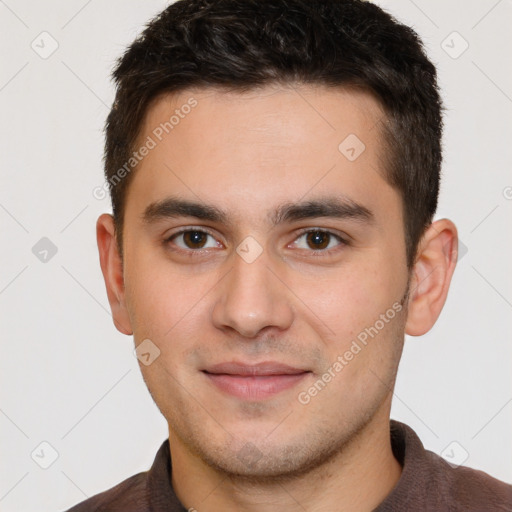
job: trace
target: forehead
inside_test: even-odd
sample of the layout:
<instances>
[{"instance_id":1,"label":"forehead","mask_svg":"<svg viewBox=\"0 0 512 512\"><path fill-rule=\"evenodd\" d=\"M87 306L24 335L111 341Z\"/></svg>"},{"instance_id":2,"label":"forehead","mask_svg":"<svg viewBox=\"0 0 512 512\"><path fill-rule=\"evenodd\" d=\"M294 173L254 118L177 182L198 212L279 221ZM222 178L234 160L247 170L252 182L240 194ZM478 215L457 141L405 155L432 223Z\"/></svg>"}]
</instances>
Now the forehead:
<instances>
[{"instance_id":1,"label":"forehead","mask_svg":"<svg viewBox=\"0 0 512 512\"><path fill-rule=\"evenodd\" d=\"M337 191L358 202L369 194L377 202L385 200L384 188L391 189L385 180L382 164L384 148L380 135L379 123L384 117L382 109L373 97L361 91L303 85L299 86L267 86L245 92L230 92L220 89L191 89L162 96L150 105L141 128L136 146L141 147L151 140L152 148L137 166L128 194L138 205L139 212L150 202L157 201L167 195L179 195L196 200L221 203L227 211L231 206L234 211L246 206L246 213L260 210L272 205L302 198L312 194Z\"/></svg>"},{"instance_id":2,"label":"forehead","mask_svg":"<svg viewBox=\"0 0 512 512\"><path fill-rule=\"evenodd\" d=\"M204 134L210 142L223 142L223 134L230 132L243 136L237 129L251 130L251 144L265 138L269 142L276 136L280 138L284 130L291 143L298 141L305 136L317 142L313 137L316 132L317 138L326 136L325 146L351 130L368 136L367 131L371 131L381 121L385 119L384 113L378 101L370 93L352 88L329 87L318 85L283 85L271 84L241 92L218 88L201 88L189 89L172 94L163 94L154 99L148 106L139 137L152 133L158 138L179 132L184 136L193 135L199 125L211 128ZM184 122L188 118L194 121Z\"/></svg>"}]
</instances>

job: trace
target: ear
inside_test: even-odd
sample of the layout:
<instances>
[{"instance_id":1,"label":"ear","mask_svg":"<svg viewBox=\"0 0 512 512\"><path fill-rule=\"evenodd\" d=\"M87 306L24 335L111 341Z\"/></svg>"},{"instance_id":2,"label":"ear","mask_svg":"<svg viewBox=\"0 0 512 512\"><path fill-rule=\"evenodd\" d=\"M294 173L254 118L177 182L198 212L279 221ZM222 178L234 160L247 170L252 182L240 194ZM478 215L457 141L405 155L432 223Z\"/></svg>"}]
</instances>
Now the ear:
<instances>
[{"instance_id":1,"label":"ear","mask_svg":"<svg viewBox=\"0 0 512 512\"><path fill-rule=\"evenodd\" d=\"M97 219L96 231L101 267L106 287L108 299L110 304L114 324L119 331L124 334L129 335L133 334L129 317L125 302L125 293L123 273L123 267L117 246L115 232L114 221L112 215L108 214L103 214Z\"/></svg>"},{"instance_id":2,"label":"ear","mask_svg":"<svg viewBox=\"0 0 512 512\"><path fill-rule=\"evenodd\" d=\"M431 224L424 234L419 244L415 263L412 271L408 309L408 313L405 331L408 335L415 336L423 335L433 327L444 305L448 292L452 276L456 266L458 250L458 238L456 226L449 219L441 219Z\"/></svg>"}]
</instances>

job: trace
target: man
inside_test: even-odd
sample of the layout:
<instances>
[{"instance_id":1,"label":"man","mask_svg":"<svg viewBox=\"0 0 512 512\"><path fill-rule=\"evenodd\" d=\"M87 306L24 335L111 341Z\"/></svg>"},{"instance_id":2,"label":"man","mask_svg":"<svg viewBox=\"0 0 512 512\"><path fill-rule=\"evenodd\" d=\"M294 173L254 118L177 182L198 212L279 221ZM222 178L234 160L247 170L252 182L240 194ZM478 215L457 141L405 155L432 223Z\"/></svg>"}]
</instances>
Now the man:
<instances>
[{"instance_id":1,"label":"man","mask_svg":"<svg viewBox=\"0 0 512 512\"><path fill-rule=\"evenodd\" d=\"M391 399L405 334L419 336L431 330L443 307L457 259L457 230L447 218L432 223L437 204L441 158L441 106L434 69L415 33L371 3L350 0L181 0L168 7L127 50L114 72L118 93L106 126L105 170L112 198L113 216L103 214L96 223L100 260L115 325L123 333L134 337L145 383L169 425L169 438L162 445L151 468L74 507L71 511L278 511L512 510L512 487L476 470L452 466L425 449L410 427L390 419Z\"/></svg>"}]
</instances>

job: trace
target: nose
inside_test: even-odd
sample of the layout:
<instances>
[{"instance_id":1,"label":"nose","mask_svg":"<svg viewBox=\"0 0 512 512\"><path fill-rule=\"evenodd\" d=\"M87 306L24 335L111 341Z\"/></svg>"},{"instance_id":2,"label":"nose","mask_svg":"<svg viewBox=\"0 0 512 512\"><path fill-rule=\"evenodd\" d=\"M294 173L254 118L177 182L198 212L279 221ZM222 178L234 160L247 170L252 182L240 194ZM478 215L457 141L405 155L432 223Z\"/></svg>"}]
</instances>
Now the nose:
<instances>
[{"instance_id":1,"label":"nose","mask_svg":"<svg viewBox=\"0 0 512 512\"><path fill-rule=\"evenodd\" d=\"M235 331L240 335L247 338L255 338L262 330L285 330L290 326L293 320L293 311L290 292L284 283L276 275L280 274L277 267L270 268L271 262L264 251L255 261L249 262L237 254L233 254L234 266L216 290L217 295L216 300L212 313L212 321L217 328L226 331Z\"/></svg>"}]
</instances>

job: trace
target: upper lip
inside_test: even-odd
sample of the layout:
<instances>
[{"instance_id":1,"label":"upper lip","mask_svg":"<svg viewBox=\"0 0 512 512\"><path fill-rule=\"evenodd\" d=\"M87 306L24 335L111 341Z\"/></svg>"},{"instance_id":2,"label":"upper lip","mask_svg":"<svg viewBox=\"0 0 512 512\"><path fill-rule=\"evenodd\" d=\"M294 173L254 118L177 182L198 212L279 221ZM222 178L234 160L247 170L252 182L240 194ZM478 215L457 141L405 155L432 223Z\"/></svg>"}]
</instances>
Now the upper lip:
<instances>
[{"instance_id":1,"label":"upper lip","mask_svg":"<svg viewBox=\"0 0 512 512\"><path fill-rule=\"evenodd\" d=\"M298 374L308 372L308 370L303 369L290 366L282 363L269 361L262 362L255 364L246 364L234 361L216 364L205 369L204 372L212 374L219 374L240 375L244 376L251 375L257 376L280 375L287 375Z\"/></svg>"}]
</instances>

